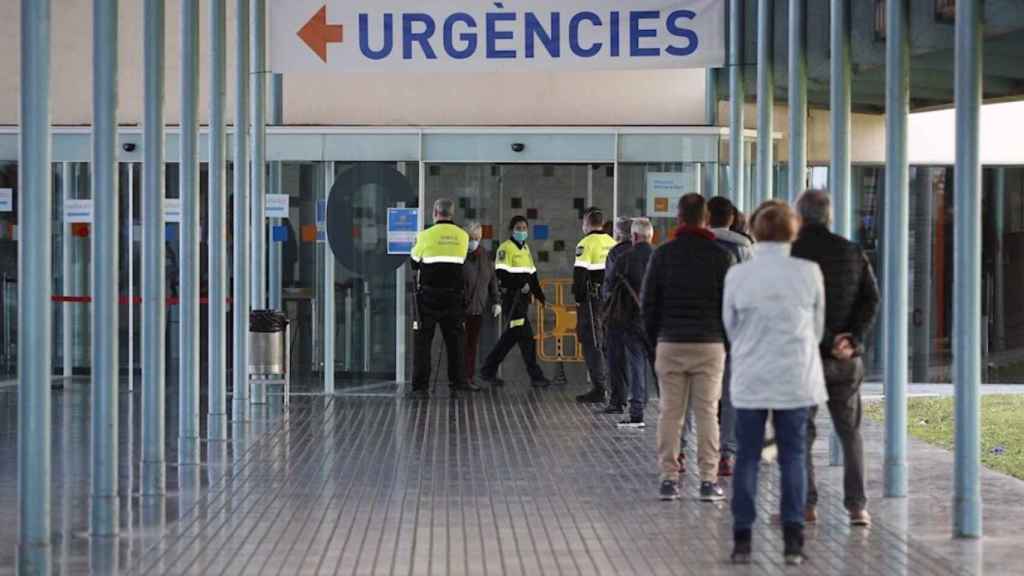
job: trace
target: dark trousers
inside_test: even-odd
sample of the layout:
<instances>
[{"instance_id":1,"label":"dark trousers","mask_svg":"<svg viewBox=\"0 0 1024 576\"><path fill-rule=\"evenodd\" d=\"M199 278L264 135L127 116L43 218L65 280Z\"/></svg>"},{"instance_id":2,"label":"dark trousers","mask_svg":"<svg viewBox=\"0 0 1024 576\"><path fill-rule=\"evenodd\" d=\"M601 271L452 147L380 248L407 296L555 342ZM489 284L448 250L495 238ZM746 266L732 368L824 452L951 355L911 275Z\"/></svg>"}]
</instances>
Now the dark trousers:
<instances>
[{"instance_id":1,"label":"dark trousers","mask_svg":"<svg viewBox=\"0 0 1024 576\"><path fill-rule=\"evenodd\" d=\"M648 399L647 386L648 359L642 337L636 330L609 327L607 334L607 353L608 373L611 389L610 406L625 406L628 397L631 417L643 417L645 407Z\"/></svg>"},{"instance_id":2,"label":"dark trousers","mask_svg":"<svg viewBox=\"0 0 1024 576\"><path fill-rule=\"evenodd\" d=\"M579 304L577 308L578 328L578 333L583 349L584 359L593 387L602 391L607 389L605 359L602 340L604 335L600 333L600 328L594 316L600 314L600 306L597 302L592 304L585 301Z\"/></svg>"},{"instance_id":3,"label":"dark trousers","mask_svg":"<svg viewBox=\"0 0 1024 576\"><path fill-rule=\"evenodd\" d=\"M784 526L803 526L807 490L805 466L807 458L806 445L806 434L809 409L803 408L790 410L774 410L770 412L775 431L779 454L778 461L781 473L781 519ZM751 530L756 519L756 497L758 490L758 477L765 434L765 426L770 411L736 409L736 433L738 444L738 452L734 471L732 509L734 520L734 531Z\"/></svg>"},{"instance_id":4,"label":"dark trousers","mask_svg":"<svg viewBox=\"0 0 1024 576\"><path fill-rule=\"evenodd\" d=\"M534 381L545 379L543 371L538 364L536 354L536 347L533 331L525 310L521 318L514 318L506 323L505 328L496 344L486 358L481 370L481 374L485 379L495 378L499 366L511 350L518 345L529 376Z\"/></svg>"},{"instance_id":5,"label":"dark trousers","mask_svg":"<svg viewBox=\"0 0 1024 576\"><path fill-rule=\"evenodd\" d=\"M472 381L476 371L476 359L479 349L479 340L483 318L482 315L466 315L466 337L465 360L465 373L467 380Z\"/></svg>"},{"instance_id":6,"label":"dark trousers","mask_svg":"<svg viewBox=\"0 0 1024 576\"><path fill-rule=\"evenodd\" d=\"M827 404L833 424L843 450L844 460L844 506L850 511L863 510L867 502L865 488L863 454L863 442L860 429L862 414L860 391L864 373L862 359L840 360L825 357L823 361L829 398ZM816 428L814 421L818 407L813 407L808 422L807 445L808 460L807 471L808 492L807 505L816 506L818 501L811 450L816 437Z\"/></svg>"},{"instance_id":7,"label":"dark trousers","mask_svg":"<svg viewBox=\"0 0 1024 576\"><path fill-rule=\"evenodd\" d=\"M431 371L431 349L436 326L440 327L447 354L447 363L449 382L452 387L461 387L465 382L464 365L464 356L466 343L465 318L460 295L456 298L430 296L421 294L417 299L419 313L417 326L414 332L414 364L412 384L414 390L429 390Z\"/></svg>"}]
</instances>

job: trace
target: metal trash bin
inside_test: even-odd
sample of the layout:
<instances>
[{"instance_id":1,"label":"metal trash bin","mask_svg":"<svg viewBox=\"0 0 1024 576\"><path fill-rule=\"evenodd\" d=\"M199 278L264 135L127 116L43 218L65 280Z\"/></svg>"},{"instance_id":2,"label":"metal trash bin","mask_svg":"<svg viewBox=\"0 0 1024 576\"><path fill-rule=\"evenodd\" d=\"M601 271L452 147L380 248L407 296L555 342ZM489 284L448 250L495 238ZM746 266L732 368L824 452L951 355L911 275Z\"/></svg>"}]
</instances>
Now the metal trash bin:
<instances>
[{"instance_id":1,"label":"metal trash bin","mask_svg":"<svg viewBox=\"0 0 1024 576\"><path fill-rule=\"evenodd\" d=\"M290 347L289 343L290 335L289 320L283 312L272 310L255 310L250 313L249 343L250 347L249 370L250 383L254 380L260 385L271 384L281 384L284 388L284 403L286 407L289 403L290 389ZM250 396L255 404L266 401L262 398L258 398L254 394Z\"/></svg>"}]
</instances>

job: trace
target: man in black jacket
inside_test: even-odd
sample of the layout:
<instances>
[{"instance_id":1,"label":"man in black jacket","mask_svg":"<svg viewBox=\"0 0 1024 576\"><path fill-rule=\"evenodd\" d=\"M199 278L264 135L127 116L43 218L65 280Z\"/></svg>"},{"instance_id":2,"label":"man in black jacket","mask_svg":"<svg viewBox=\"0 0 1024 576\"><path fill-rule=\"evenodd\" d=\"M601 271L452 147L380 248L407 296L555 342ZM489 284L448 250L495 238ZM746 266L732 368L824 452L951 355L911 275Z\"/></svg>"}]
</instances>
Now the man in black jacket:
<instances>
[{"instance_id":1,"label":"man in black jacket","mask_svg":"<svg viewBox=\"0 0 1024 576\"><path fill-rule=\"evenodd\" d=\"M716 242L714 234L707 228L708 213L705 199L698 194L688 194L679 201L679 226L673 240L659 247L652 257L643 283L642 308L645 330L649 342L657 345L655 366L661 390L661 417L658 427L657 451L661 472L660 497L666 501L678 498L680 434L688 402L692 398L698 438L698 465L701 479L700 498L705 501L724 500L724 493L718 484L719 450L719 432L716 415L720 398L725 361L725 337L722 319L722 300L726 273L736 259Z\"/></svg>"},{"instance_id":2,"label":"man in black jacket","mask_svg":"<svg viewBox=\"0 0 1024 576\"><path fill-rule=\"evenodd\" d=\"M844 452L844 504L848 511L851 524L855 526L870 526L870 517L866 510L861 423L860 387L865 373L861 358L865 339L874 324L880 301L876 279L870 263L859 246L829 231L832 215L830 197L823 191L808 191L798 199L797 208L803 223L798 239L793 245L791 255L818 263L824 276L826 296L826 331L820 346L829 398L827 405ZM815 406L808 421L808 492L806 516L810 522L816 519L817 494L810 455L816 432L814 422Z\"/></svg>"}]
</instances>

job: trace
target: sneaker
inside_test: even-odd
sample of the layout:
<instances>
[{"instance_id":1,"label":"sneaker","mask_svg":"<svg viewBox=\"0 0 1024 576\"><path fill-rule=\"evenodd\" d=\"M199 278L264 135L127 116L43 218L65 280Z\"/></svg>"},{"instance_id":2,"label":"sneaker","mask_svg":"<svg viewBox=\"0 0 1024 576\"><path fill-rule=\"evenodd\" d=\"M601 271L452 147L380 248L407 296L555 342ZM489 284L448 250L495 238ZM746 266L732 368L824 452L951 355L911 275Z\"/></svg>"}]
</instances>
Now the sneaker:
<instances>
[{"instance_id":1,"label":"sneaker","mask_svg":"<svg viewBox=\"0 0 1024 576\"><path fill-rule=\"evenodd\" d=\"M429 399L429 391L425 389L417 389L413 388L406 392L405 398L411 400L424 400Z\"/></svg>"},{"instance_id":2,"label":"sneaker","mask_svg":"<svg viewBox=\"0 0 1024 576\"><path fill-rule=\"evenodd\" d=\"M673 501L679 498L680 494L677 481L669 480L664 480L661 484L659 492L660 499L664 501Z\"/></svg>"},{"instance_id":3,"label":"sneaker","mask_svg":"<svg viewBox=\"0 0 1024 576\"><path fill-rule=\"evenodd\" d=\"M702 482L699 490L700 500L706 502L713 502L725 500L725 495L723 490L716 482Z\"/></svg>"},{"instance_id":4,"label":"sneaker","mask_svg":"<svg viewBox=\"0 0 1024 576\"><path fill-rule=\"evenodd\" d=\"M793 566L802 564L804 560L803 549L804 544L803 529L801 526L791 525L783 527L784 543L784 558L785 564Z\"/></svg>"},{"instance_id":5,"label":"sneaker","mask_svg":"<svg viewBox=\"0 0 1024 576\"><path fill-rule=\"evenodd\" d=\"M642 416L638 417L632 416L628 418L620 421L616 426L620 429L641 429L645 428L645 424L644 420Z\"/></svg>"},{"instance_id":6,"label":"sneaker","mask_svg":"<svg viewBox=\"0 0 1024 576\"><path fill-rule=\"evenodd\" d=\"M540 378L531 381L531 386L535 388L547 388L553 383L545 377Z\"/></svg>"},{"instance_id":7,"label":"sneaker","mask_svg":"<svg viewBox=\"0 0 1024 576\"><path fill-rule=\"evenodd\" d=\"M589 392L576 396L576 401L580 403L599 404L605 402L605 391L599 388L592 388Z\"/></svg>"},{"instance_id":8,"label":"sneaker","mask_svg":"<svg viewBox=\"0 0 1024 576\"><path fill-rule=\"evenodd\" d=\"M677 458L678 465L680 474L684 474L686 471L686 456L685 452L680 452Z\"/></svg>"},{"instance_id":9,"label":"sneaker","mask_svg":"<svg viewBox=\"0 0 1024 576\"><path fill-rule=\"evenodd\" d=\"M870 527L871 523L871 516L866 510L862 509L853 511L849 512L850 524L851 526L860 527Z\"/></svg>"},{"instance_id":10,"label":"sneaker","mask_svg":"<svg viewBox=\"0 0 1024 576\"><path fill-rule=\"evenodd\" d=\"M730 558L733 564L750 564L752 560L752 532L749 530L739 530L734 533L734 548Z\"/></svg>"},{"instance_id":11,"label":"sneaker","mask_svg":"<svg viewBox=\"0 0 1024 576\"><path fill-rule=\"evenodd\" d=\"M501 387L505 385L505 381L495 375L493 376L488 376L484 374L481 374L481 380L486 384L493 387Z\"/></svg>"},{"instance_id":12,"label":"sneaker","mask_svg":"<svg viewBox=\"0 0 1024 576\"><path fill-rule=\"evenodd\" d=\"M597 414L616 415L624 414L625 410L622 406L610 404L596 411Z\"/></svg>"},{"instance_id":13,"label":"sneaker","mask_svg":"<svg viewBox=\"0 0 1024 576\"><path fill-rule=\"evenodd\" d=\"M733 460L730 456L722 456L720 460L718 473L719 477L729 477L733 476L734 469L734 465Z\"/></svg>"}]
</instances>

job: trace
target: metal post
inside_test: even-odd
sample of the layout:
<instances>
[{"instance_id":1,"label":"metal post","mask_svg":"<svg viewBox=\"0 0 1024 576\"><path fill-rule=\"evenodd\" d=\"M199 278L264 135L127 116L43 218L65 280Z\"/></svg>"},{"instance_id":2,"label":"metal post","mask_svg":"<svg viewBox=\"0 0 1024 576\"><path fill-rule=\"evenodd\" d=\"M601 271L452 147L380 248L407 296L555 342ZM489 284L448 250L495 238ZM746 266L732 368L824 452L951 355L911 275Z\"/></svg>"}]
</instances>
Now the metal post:
<instances>
[{"instance_id":1,"label":"metal post","mask_svg":"<svg viewBox=\"0 0 1024 576\"><path fill-rule=\"evenodd\" d=\"M996 323L995 328L995 333L996 344L994 349L1001 352L1006 350L1006 283L1005 279L1006 265L1005 247L1006 213L1006 167L995 168L994 210L995 230L995 269L994 280L995 306L994 315Z\"/></svg>"},{"instance_id":2,"label":"metal post","mask_svg":"<svg viewBox=\"0 0 1024 576\"><path fill-rule=\"evenodd\" d=\"M831 0L831 56L830 109L832 130L831 135L831 186L835 205L834 229L836 233L848 239L851 237L852 224L850 147L851 143L851 85L850 30L849 16L850 12L850 0Z\"/></svg>"},{"instance_id":3,"label":"metal post","mask_svg":"<svg viewBox=\"0 0 1024 576\"><path fill-rule=\"evenodd\" d=\"M117 150L117 47L118 11L117 0L94 0L93 5L93 113L92 188L95 205L92 238L92 321L94 340L91 348L93 360L91 395L91 533L98 536L116 535L118 527L118 390L119 386L118 297L118 262L119 208Z\"/></svg>"},{"instance_id":4,"label":"metal post","mask_svg":"<svg viewBox=\"0 0 1024 576\"><path fill-rule=\"evenodd\" d=\"M906 420L908 317L907 270L909 259L909 214L908 205L909 167L907 153L907 121L909 113L909 36L906 1L887 1L886 83L886 157L884 271L883 325L884 341L884 369L886 417L884 493L886 497L904 497L907 492L906 457L907 434Z\"/></svg>"},{"instance_id":5,"label":"metal post","mask_svg":"<svg viewBox=\"0 0 1024 576\"><path fill-rule=\"evenodd\" d=\"M227 220L225 103L226 85L226 8L223 1L209 2L210 38L210 92L207 237L209 270L208 275L208 413L207 430L209 440L227 440L226 380L227 376L226 355L226 301L228 289L226 232Z\"/></svg>"},{"instance_id":6,"label":"metal post","mask_svg":"<svg viewBox=\"0 0 1024 576\"><path fill-rule=\"evenodd\" d=\"M181 0L181 117L179 195L182 205L180 253L180 307L179 432L179 460L183 463L197 463L199 459L199 380L200 376L199 329L199 211L198 104L199 48L199 11L198 0Z\"/></svg>"},{"instance_id":7,"label":"metal post","mask_svg":"<svg viewBox=\"0 0 1024 576\"><path fill-rule=\"evenodd\" d=\"M403 263L396 269L396 321L395 325L396 333L396 382L400 384L406 381L406 350L407 296L406 292L407 276L407 264ZM402 163L400 169L403 175L407 175L407 163ZM406 202L399 202L398 207L402 208L406 207ZM586 168L588 172L592 172L588 164Z\"/></svg>"},{"instance_id":8,"label":"metal post","mask_svg":"<svg viewBox=\"0 0 1024 576\"><path fill-rule=\"evenodd\" d=\"M143 219L142 334L142 404L141 433L142 455L142 496L159 496L165 492L165 365L166 361L165 338L166 320L165 287L165 225L163 209L164 187L164 83L165 61L165 0L145 0L143 15L144 73L144 106L142 215Z\"/></svg>"},{"instance_id":9,"label":"metal post","mask_svg":"<svg viewBox=\"0 0 1024 576\"><path fill-rule=\"evenodd\" d=\"M730 0L730 60L729 64L730 104L729 132L730 136L730 198L734 204L741 209L745 204L745 163L744 132L745 83L743 72L743 49L745 12L743 0Z\"/></svg>"},{"instance_id":10,"label":"metal post","mask_svg":"<svg viewBox=\"0 0 1024 576\"><path fill-rule=\"evenodd\" d=\"M932 283L932 239L931 235L934 210L932 189L931 168L917 167L911 184L916 205L911 224L914 228L915 246L914 264L913 297L914 309L912 314L911 377L913 383L927 383L929 379L931 336L931 317L932 305L931 301Z\"/></svg>"},{"instance_id":11,"label":"metal post","mask_svg":"<svg viewBox=\"0 0 1024 576\"><path fill-rule=\"evenodd\" d=\"M282 294L283 270L283 243L272 241L269 244L268 267L268 307L275 310L283 310ZM283 125L283 75L274 73L271 77L270 103L271 115L271 124L276 125ZM276 161L269 163L270 173L269 189L272 194L282 194L282 162ZM272 230L282 225L284 221L279 218L274 218L269 222Z\"/></svg>"},{"instance_id":12,"label":"metal post","mask_svg":"<svg viewBox=\"0 0 1024 576\"><path fill-rule=\"evenodd\" d=\"M245 422L249 416L249 346L250 268L249 219L245 216L250 213L248 170L248 130L247 113L249 105L248 81L250 72L249 53L249 0L236 0L236 92L233 179L234 179L233 240L233 301L232 305L233 325L233 419L238 422Z\"/></svg>"},{"instance_id":13,"label":"metal post","mask_svg":"<svg viewBox=\"0 0 1024 576\"><path fill-rule=\"evenodd\" d=\"M63 367L62 374L65 379L71 378L73 374L73 333L71 328L72 320L72 304L64 301L61 305L62 323L62 351ZM62 295L69 295L72 287L71 242L71 225L64 222L62 217ZM70 162L62 162L62 210L67 211L68 200L72 199L72 168Z\"/></svg>"},{"instance_id":14,"label":"metal post","mask_svg":"<svg viewBox=\"0 0 1024 576\"><path fill-rule=\"evenodd\" d=\"M50 528L51 378L52 255L50 249L42 250L38 247L49 246L52 212L49 109L50 105L50 44L51 8L49 0L21 0L21 44L20 48L21 82L19 149L20 153L19 179L20 201L18 253L19 285L18 390L18 481L19 537L18 562L20 573L49 573Z\"/></svg>"},{"instance_id":15,"label":"metal post","mask_svg":"<svg viewBox=\"0 0 1024 576\"><path fill-rule=\"evenodd\" d=\"M323 363L324 393L330 395L335 393L335 334L336 326L335 303L335 258L329 243L326 239L326 222L325 224L325 240L323 244L324 264L323 307L323 324L324 328L323 347ZM324 163L324 194L325 202L329 201L331 187L334 179L335 163L330 161ZM352 331L351 322L350 304L347 298L346 303L346 332L350 335ZM352 370L350 358L344 369ZM351 347L347 347L347 355L351 353ZM351 293L351 287L347 290Z\"/></svg>"},{"instance_id":16,"label":"metal post","mask_svg":"<svg viewBox=\"0 0 1024 576\"><path fill-rule=\"evenodd\" d=\"M982 503L980 487L980 402L979 393L982 371L981 345L982 341L981 324L982 201L979 124L982 83L982 8L979 2L958 2L956 6L956 71L955 75L956 125L955 207L954 214L954 325L953 336L955 401L954 532L956 537L975 538L982 536Z\"/></svg>"},{"instance_id":17,"label":"metal post","mask_svg":"<svg viewBox=\"0 0 1024 576\"><path fill-rule=\"evenodd\" d=\"M134 220L134 200L135 192L134 163L127 163L127 180L128 189L127 194L127 215L126 219L127 227L127 286L128 302L126 307L127 313L127 359L128 389L129 393L134 393L135 384L134 373L134 333L134 311L135 284L134 275L134 243L135 239Z\"/></svg>"},{"instance_id":18,"label":"metal post","mask_svg":"<svg viewBox=\"0 0 1024 576\"><path fill-rule=\"evenodd\" d=\"M705 113L706 123L710 126L716 126L718 122L718 103L719 99L718 95L717 78L716 68L707 68L705 79Z\"/></svg>"},{"instance_id":19,"label":"metal post","mask_svg":"<svg viewBox=\"0 0 1024 576\"><path fill-rule=\"evenodd\" d=\"M806 132L807 94L806 51L805 23L806 0L789 0L789 36L788 40L789 84L788 92L790 141L789 154L789 202L794 202L806 186L806 151L807 137Z\"/></svg>"},{"instance_id":20,"label":"metal post","mask_svg":"<svg viewBox=\"0 0 1024 576\"><path fill-rule=\"evenodd\" d=\"M266 126L266 51L265 47L266 35L266 0L251 0L250 14L251 28L251 102L250 106L252 147L251 179L252 189L251 218L252 273L251 280L252 299L251 306L255 309L262 309L266 307L266 263L265 244L266 232L265 209L266 181L266 152L265 148Z\"/></svg>"},{"instance_id":21,"label":"metal post","mask_svg":"<svg viewBox=\"0 0 1024 576\"><path fill-rule=\"evenodd\" d=\"M754 206L760 206L762 202L772 197L773 174L772 169L775 164L772 134L775 130L775 52L774 48L775 36L775 21L772 0L758 0L758 191Z\"/></svg>"}]
</instances>

